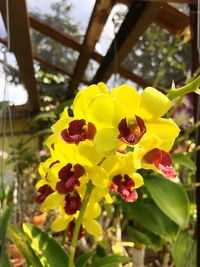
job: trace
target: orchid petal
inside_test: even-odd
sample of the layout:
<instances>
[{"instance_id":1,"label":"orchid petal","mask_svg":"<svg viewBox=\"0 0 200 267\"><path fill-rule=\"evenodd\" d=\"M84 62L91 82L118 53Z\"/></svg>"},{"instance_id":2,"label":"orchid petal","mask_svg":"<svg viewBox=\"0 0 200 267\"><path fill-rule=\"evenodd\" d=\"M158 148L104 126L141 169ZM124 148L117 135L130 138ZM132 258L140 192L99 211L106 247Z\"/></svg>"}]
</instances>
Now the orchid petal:
<instances>
[{"instance_id":1,"label":"orchid petal","mask_svg":"<svg viewBox=\"0 0 200 267\"><path fill-rule=\"evenodd\" d=\"M137 90L132 87L127 85L123 85L113 89L110 94L121 108L123 111L125 115L125 117L132 117L136 110L139 104L140 95L139 97Z\"/></svg>"},{"instance_id":2,"label":"orchid petal","mask_svg":"<svg viewBox=\"0 0 200 267\"><path fill-rule=\"evenodd\" d=\"M86 219L85 219L83 223L84 228L88 231L87 232L95 237L99 236L101 234L102 230L100 225L96 220Z\"/></svg>"},{"instance_id":3,"label":"orchid petal","mask_svg":"<svg viewBox=\"0 0 200 267\"><path fill-rule=\"evenodd\" d=\"M170 108L172 104L168 97L163 94L156 89L152 87L149 87L145 88L141 95L141 100L140 107L137 111L138 115L145 119L158 118L165 114Z\"/></svg>"}]
</instances>

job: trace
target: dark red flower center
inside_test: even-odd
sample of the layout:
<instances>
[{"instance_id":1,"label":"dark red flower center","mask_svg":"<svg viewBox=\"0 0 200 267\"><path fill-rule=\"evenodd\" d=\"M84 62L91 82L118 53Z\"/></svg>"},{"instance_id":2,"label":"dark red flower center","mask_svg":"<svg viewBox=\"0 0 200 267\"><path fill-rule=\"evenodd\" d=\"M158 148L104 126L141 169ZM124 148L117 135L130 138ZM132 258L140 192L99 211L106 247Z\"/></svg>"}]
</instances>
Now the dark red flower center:
<instances>
[{"instance_id":1,"label":"dark red flower center","mask_svg":"<svg viewBox=\"0 0 200 267\"><path fill-rule=\"evenodd\" d=\"M69 123L69 125L68 129L64 129L61 133L61 136L64 141L68 143L73 143L77 144L81 141L83 141L87 139L92 140L94 137L96 133L96 128L93 123L89 122L86 125L86 121L83 119L79 120L75 120Z\"/></svg>"},{"instance_id":2,"label":"dark red flower center","mask_svg":"<svg viewBox=\"0 0 200 267\"><path fill-rule=\"evenodd\" d=\"M76 211L80 210L81 204L81 199L78 193L79 192L74 192L73 194L69 193L65 196L64 205L64 209L67 214L72 215L76 213Z\"/></svg>"},{"instance_id":3,"label":"dark red flower center","mask_svg":"<svg viewBox=\"0 0 200 267\"><path fill-rule=\"evenodd\" d=\"M119 124L118 127L118 129L120 133L118 136L118 139L124 143L133 145L139 142L142 137L146 131L146 127L143 120L140 117L136 116L135 115L135 119L136 119L134 123L131 123L127 124L127 122L126 118L122 119Z\"/></svg>"},{"instance_id":4,"label":"dark red flower center","mask_svg":"<svg viewBox=\"0 0 200 267\"><path fill-rule=\"evenodd\" d=\"M142 158L148 163L156 165L154 166L161 171L163 175L169 178L174 178L176 177L176 173L173 167L172 166L172 159L171 155L167 152L163 150L156 148L155 148L151 150Z\"/></svg>"},{"instance_id":5,"label":"dark red flower center","mask_svg":"<svg viewBox=\"0 0 200 267\"><path fill-rule=\"evenodd\" d=\"M73 169L72 170L72 165L73 164L69 163L67 165L60 169L59 173L58 174L60 180L56 185L56 190L61 194L66 194L74 191L75 186L80 186L80 183L79 178L83 175L85 171L83 167L81 165L77 164L75 164Z\"/></svg>"},{"instance_id":6,"label":"dark red flower center","mask_svg":"<svg viewBox=\"0 0 200 267\"><path fill-rule=\"evenodd\" d=\"M38 189L39 195L35 198L37 199L35 199L37 203L43 203L47 196L54 192L54 190L48 185L46 184L42 186Z\"/></svg>"},{"instance_id":7,"label":"dark red flower center","mask_svg":"<svg viewBox=\"0 0 200 267\"><path fill-rule=\"evenodd\" d=\"M73 220L69 223L68 228L68 233L67 233L69 241L73 240L72 239L75 226L75 220ZM84 231L82 224L79 231L78 239L80 240L83 236L85 236L85 229Z\"/></svg>"},{"instance_id":8,"label":"dark red flower center","mask_svg":"<svg viewBox=\"0 0 200 267\"><path fill-rule=\"evenodd\" d=\"M124 176L120 175L118 175L113 178L113 182L110 187L111 191L114 191L119 193L122 198L123 199L127 202L131 202L135 201L138 197L136 190L133 189L134 184L135 185L133 180L127 175L125 174Z\"/></svg>"}]
</instances>

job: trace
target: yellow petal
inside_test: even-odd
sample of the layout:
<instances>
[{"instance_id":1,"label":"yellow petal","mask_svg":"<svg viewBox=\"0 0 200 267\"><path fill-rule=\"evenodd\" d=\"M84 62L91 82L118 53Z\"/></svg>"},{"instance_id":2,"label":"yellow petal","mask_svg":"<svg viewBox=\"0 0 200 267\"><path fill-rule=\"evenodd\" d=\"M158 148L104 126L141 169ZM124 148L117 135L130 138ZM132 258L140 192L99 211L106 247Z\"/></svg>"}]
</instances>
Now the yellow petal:
<instances>
[{"instance_id":1,"label":"yellow petal","mask_svg":"<svg viewBox=\"0 0 200 267\"><path fill-rule=\"evenodd\" d=\"M54 144L56 140L57 136L54 134L52 134L45 140L44 145L48 147L49 150L52 151L52 144Z\"/></svg>"},{"instance_id":2,"label":"yellow petal","mask_svg":"<svg viewBox=\"0 0 200 267\"><path fill-rule=\"evenodd\" d=\"M91 195L90 200L92 202L98 202L108 193L109 189L108 187L106 188L94 187L94 188Z\"/></svg>"},{"instance_id":3,"label":"yellow petal","mask_svg":"<svg viewBox=\"0 0 200 267\"><path fill-rule=\"evenodd\" d=\"M107 93L109 92L107 87L103 82L99 82L97 85L100 90L101 93L109 94Z\"/></svg>"},{"instance_id":4,"label":"yellow petal","mask_svg":"<svg viewBox=\"0 0 200 267\"><path fill-rule=\"evenodd\" d=\"M77 163L81 164L83 166L88 166L90 167L97 164L102 160L103 156L101 153L96 150L93 144L93 142L87 140L83 142L81 142L79 143L76 155L76 159Z\"/></svg>"},{"instance_id":5,"label":"yellow petal","mask_svg":"<svg viewBox=\"0 0 200 267\"><path fill-rule=\"evenodd\" d=\"M54 133L57 135L61 133L61 131L67 128L68 128L69 124L73 119L73 118L63 116L61 119L60 119L51 127Z\"/></svg>"},{"instance_id":6,"label":"yellow petal","mask_svg":"<svg viewBox=\"0 0 200 267\"><path fill-rule=\"evenodd\" d=\"M55 232L66 230L69 223L69 219L67 220L66 218L60 217L58 218L56 218L51 225L51 229Z\"/></svg>"},{"instance_id":7,"label":"yellow petal","mask_svg":"<svg viewBox=\"0 0 200 267\"><path fill-rule=\"evenodd\" d=\"M97 202L93 203L94 202L89 202L85 211L84 218L88 218L93 219L99 217L101 213L101 207Z\"/></svg>"},{"instance_id":8,"label":"yellow petal","mask_svg":"<svg viewBox=\"0 0 200 267\"><path fill-rule=\"evenodd\" d=\"M92 86L90 86L79 91L74 100L73 104L73 108L74 116L78 118L86 118L86 116L88 105L91 99L96 96L100 94L101 94L101 89L99 89L103 86L90 85Z\"/></svg>"},{"instance_id":9,"label":"yellow petal","mask_svg":"<svg viewBox=\"0 0 200 267\"><path fill-rule=\"evenodd\" d=\"M35 187L37 190L44 185L47 184L46 180L42 179L40 180L36 183Z\"/></svg>"},{"instance_id":10,"label":"yellow petal","mask_svg":"<svg viewBox=\"0 0 200 267\"><path fill-rule=\"evenodd\" d=\"M137 111L137 114L143 118L144 119L158 118L165 114L170 108L171 106L171 101L168 99L169 98L154 88L152 87L148 87L146 88L145 88L141 95L141 100L140 107Z\"/></svg>"},{"instance_id":11,"label":"yellow petal","mask_svg":"<svg viewBox=\"0 0 200 267\"><path fill-rule=\"evenodd\" d=\"M97 150L103 153L108 153L114 151L114 153L119 146L120 144L120 142L117 137L119 134L118 130L115 128L105 128L101 130L95 135L94 144Z\"/></svg>"},{"instance_id":12,"label":"yellow petal","mask_svg":"<svg viewBox=\"0 0 200 267\"><path fill-rule=\"evenodd\" d=\"M119 174L119 170L120 171L123 164L121 158L121 157L114 155L113 156L105 157L107 158L103 161L101 165L106 171L109 175L110 177L114 177L115 175Z\"/></svg>"},{"instance_id":13,"label":"yellow petal","mask_svg":"<svg viewBox=\"0 0 200 267\"><path fill-rule=\"evenodd\" d=\"M161 142L157 139L154 137L151 138L141 142L140 144L135 145L133 155L133 162L135 170L140 169L141 167L141 163L144 156L147 152L154 148L158 148L159 147Z\"/></svg>"},{"instance_id":14,"label":"yellow petal","mask_svg":"<svg viewBox=\"0 0 200 267\"><path fill-rule=\"evenodd\" d=\"M43 203L42 204L41 208L43 209L41 210L51 210L59 207L60 206L64 206L64 196L59 194L56 192L53 193L47 196Z\"/></svg>"},{"instance_id":15,"label":"yellow petal","mask_svg":"<svg viewBox=\"0 0 200 267\"><path fill-rule=\"evenodd\" d=\"M70 144L66 142L60 137L59 137L55 143L54 145L54 149L52 153L54 157L55 158L59 159L59 161L65 165L70 162L71 163L73 163L75 157L76 149L77 151L77 146L74 144Z\"/></svg>"},{"instance_id":16,"label":"yellow petal","mask_svg":"<svg viewBox=\"0 0 200 267\"><path fill-rule=\"evenodd\" d=\"M96 187L104 188L108 186L109 184L109 177L107 173L102 167L98 166L95 166L91 168L88 171L89 178L92 180L93 185L98 186Z\"/></svg>"},{"instance_id":17,"label":"yellow petal","mask_svg":"<svg viewBox=\"0 0 200 267\"><path fill-rule=\"evenodd\" d=\"M180 131L180 130L177 125L176 125L172 119L167 119L162 118L149 122L147 122L146 125L147 130L145 135L144 136L143 135L144 139L149 137L152 136L152 137L154 136L158 139L164 141L174 139L177 137Z\"/></svg>"},{"instance_id":18,"label":"yellow petal","mask_svg":"<svg viewBox=\"0 0 200 267\"><path fill-rule=\"evenodd\" d=\"M113 202L113 200L110 194L108 193L104 196L105 198L105 199L108 204L112 204Z\"/></svg>"},{"instance_id":19,"label":"yellow petal","mask_svg":"<svg viewBox=\"0 0 200 267\"><path fill-rule=\"evenodd\" d=\"M111 95L122 109L125 115L125 117L129 117L128 118L133 116L138 106L140 97L139 96L137 92L133 87L127 85L123 85L116 88L115 88L111 91Z\"/></svg>"},{"instance_id":20,"label":"yellow petal","mask_svg":"<svg viewBox=\"0 0 200 267\"><path fill-rule=\"evenodd\" d=\"M100 224L95 220L87 219L85 219L83 223L83 225L87 232L95 237L99 237L97 236L101 235L101 230L102 232Z\"/></svg>"},{"instance_id":21,"label":"yellow petal","mask_svg":"<svg viewBox=\"0 0 200 267\"><path fill-rule=\"evenodd\" d=\"M138 188L142 186L144 183L143 177L138 173L134 173L131 178L133 179L135 184L134 187L134 188Z\"/></svg>"},{"instance_id":22,"label":"yellow petal","mask_svg":"<svg viewBox=\"0 0 200 267\"><path fill-rule=\"evenodd\" d=\"M46 177L47 182L49 183L53 190L54 189L55 191L56 183L59 181L58 174L61 168L65 166L65 165L59 163L54 165L49 169L49 170Z\"/></svg>"},{"instance_id":23,"label":"yellow petal","mask_svg":"<svg viewBox=\"0 0 200 267\"><path fill-rule=\"evenodd\" d=\"M112 99L110 95L109 95L103 94L105 95L100 95L93 98L88 105L87 116L88 121L93 122L97 128L109 128L116 127L119 123L123 115L122 111L121 111L119 106L117 106L116 102Z\"/></svg>"}]
</instances>

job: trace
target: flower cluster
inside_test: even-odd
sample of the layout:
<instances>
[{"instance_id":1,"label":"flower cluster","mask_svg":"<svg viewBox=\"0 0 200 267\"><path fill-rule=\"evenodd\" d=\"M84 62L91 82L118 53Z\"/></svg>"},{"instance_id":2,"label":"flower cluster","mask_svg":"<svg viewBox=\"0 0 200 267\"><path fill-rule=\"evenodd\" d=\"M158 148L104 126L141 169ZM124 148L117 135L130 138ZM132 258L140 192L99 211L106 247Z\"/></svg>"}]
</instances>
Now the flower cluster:
<instances>
[{"instance_id":1,"label":"flower cluster","mask_svg":"<svg viewBox=\"0 0 200 267\"><path fill-rule=\"evenodd\" d=\"M101 213L101 207L99 203L102 199L112 204L113 191L121 197L124 201L131 202L135 201L138 197L136 189L143 185L143 177L136 171L142 168L155 170L168 178L175 178L176 174L172 166L172 159L169 153L175 139L179 133L179 129L172 119L160 118L171 108L171 102L167 97L152 87L148 87L140 94L133 88L127 85L120 86L109 91L103 83L92 85L82 90L76 95L73 105L74 117L69 117L65 109L59 119L52 127L53 133L46 142L52 156L40 165L39 172L42 178L37 184L38 195L36 201L42 204L42 210L58 209L59 215L52 224L52 230L59 231L68 228L68 236L70 240L85 194L88 182L92 183L93 189L83 217L82 225L79 234L80 239L86 232L97 237L102 231L97 219Z\"/></svg>"}]
</instances>

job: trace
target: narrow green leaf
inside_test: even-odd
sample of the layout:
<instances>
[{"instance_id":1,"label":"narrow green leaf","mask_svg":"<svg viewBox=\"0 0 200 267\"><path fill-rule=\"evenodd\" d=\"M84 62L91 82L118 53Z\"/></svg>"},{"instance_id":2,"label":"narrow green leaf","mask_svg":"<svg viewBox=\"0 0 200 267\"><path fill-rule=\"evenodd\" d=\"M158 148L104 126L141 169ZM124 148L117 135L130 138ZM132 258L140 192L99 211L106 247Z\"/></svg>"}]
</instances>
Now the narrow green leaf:
<instances>
[{"instance_id":1,"label":"narrow green leaf","mask_svg":"<svg viewBox=\"0 0 200 267\"><path fill-rule=\"evenodd\" d=\"M159 208L172 220L182 228L185 228L187 225L189 217L189 200L187 194L182 185L176 183L171 181L170 180L165 178L161 175L155 173L150 175L144 179L144 184L145 186L148 190L150 192L151 196Z\"/></svg>"},{"instance_id":2,"label":"narrow green leaf","mask_svg":"<svg viewBox=\"0 0 200 267\"><path fill-rule=\"evenodd\" d=\"M130 226L129 225L126 229L126 231L129 237L133 239L134 242L138 242L139 243L144 244L149 248L150 248L156 251L157 250L158 250L162 247L163 243L161 238L159 236L145 230L142 232L137 230Z\"/></svg>"},{"instance_id":3,"label":"narrow green leaf","mask_svg":"<svg viewBox=\"0 0 200 267\"><path fill-rule=\"evenodd\" d=\"M82 255L76 260L75 265L77 267L84 267L93 256L95 253L95 251L90 251Z\"/></svg>"},{"instance_id":4,"label":"narrow green leaf","mask_svg":"<svg viewBox=\"0 0 200 267\"><path fill-rule=\"evenodd\" d=\"M8 256L7 255L3 255L2 257L1 255L0 262L0 267L12 267L12 265L10 261Z\"/></svg>"},{"instance_id":5,"label":"narrow green leaf","mask_svg":"<svg viewBox=\"0 0 200 267\"><path fill-rule=\"evenodd\" d=\"M188 234L184 232L180 232L180 233L172 249L172 254L175 264L176 267L183 267L196 266L196 243L189 234Z\"/></svg>"},{"instance_id":6,"label":"narrow green leaf","mask_svg":"<svg viewBox=\"0 0 200 267\"><path fill-rule=\"evenodd\" d=\"M24 257L26 261L28 266L37 267L43 267L38 256L35 253L31 246L31 244L26 234L18 227L12 225L9 229L10 234L13 241L17 246L20 251Z\"/></svg>"},{"instance_id":7,"label":"narrow green leaf","mask_svg":"<svg viewBox=\"0 0 200 267\"><path fill-rule=\"evenodd\" d=\"M128 257L116 255L112 255L114 256L108 256L101 258L100 258L96 260L90 265L88 266L91 267L113 267L114 263L115 264L125 263L130 261L130 258Z\"/></svg>"},{"instance_id":8,"label":"narrow green leaf","mask_svg":"<svg viewBox=\"0 0 200 267\"><path fill-rule=\"evenodd\" d=\"M28 138L24 143L24 145L30 142L31 140L40 136L43 136L52 134L52 130L48 128L46 129L44 129L39 131L34 134L30 135L32 136Z\"/></svg>"},{"instance_id":9,"label":"narrow green leaf","mask_svg":"<svg viewBox=\"0 0 200 267\"><path fill-rule=\"evenodd\" d=\"M41 121L46 121L55 119L56 116L55 115L53 112L42 112L37 115L31 120L31 124Z\"/></svg>"},{"instance_id":10,"label":"narrow green leaf","mask_svg":"<svg viewBox=\"0 0 200 267\"><path fill-rule=\"evenodd\" d=\"M168 241L172 241L175 237L177 233L178 230L178 226L161 211L156 205L153 201L152 199L145 199L145 200L132 203L125 203L125 202L121 205L126 209L128 209L128 213L131 214L132 219L134 219L151 232L164 238Z\"/></svg>"},{"instance_id":11,"label":"narrow green leaf","mask_svg":"<svg viewBox=\"0 0 200 267\"><path fill-rule=\"evenodd\" d=\"M12 207L8 207L4 210L3 211L0 216L0 242L1 240L0 245L0 249L1 255L4 254L5 254L5 246L7 233L7 229L9 221L10 215L11 215Z\"/></svg>"},{"instance_id":12,"label":"narrow green leaf","mask_svg":"<svg viewBox=\"0 0 200 267\"><path fill-rule=\"evenodd\" d=\"M23 224L23 229L26 234L27 234L31 241L31 245L33 249L36 253L42 257L46 265L45 266L53 267L57 266L62 267L66 267L68 264L68 256L66 252L62 246L50 235L44 231L30 224Z\"/></svg>"},{"instance_id":13,"label":"narrow green leaf","mask_svg":"<svg viewBox=\"0 0 200 267\"><path fill-rule=\"evenodd\" d=\"M172 155L174 163L182 165L194 171L196 170L196 166L194 161L192 160L188 154L177 153L173 153Z\"/></svg>"}]
</instances>

